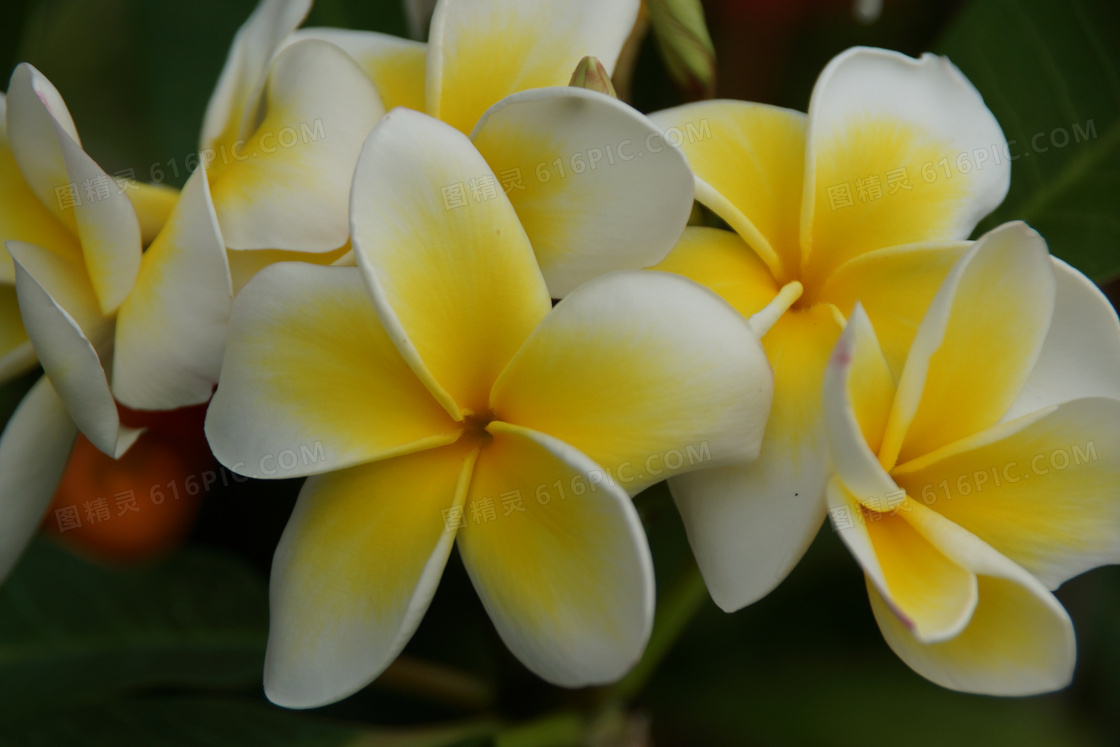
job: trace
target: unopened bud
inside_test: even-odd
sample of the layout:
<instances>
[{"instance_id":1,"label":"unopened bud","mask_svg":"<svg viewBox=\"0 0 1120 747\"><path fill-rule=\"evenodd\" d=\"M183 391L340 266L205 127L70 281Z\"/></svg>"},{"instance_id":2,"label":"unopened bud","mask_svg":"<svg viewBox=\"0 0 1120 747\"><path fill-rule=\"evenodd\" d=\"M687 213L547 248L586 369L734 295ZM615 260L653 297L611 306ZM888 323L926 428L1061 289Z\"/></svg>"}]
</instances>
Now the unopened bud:
<instances>
[{"instance_id":1,"label":"unopened bud","mask_svg":"<svg viewBox=\"0 0 1120 747\"><path fill-rule=\"evenodd\" d=\"M571 78L569 85L575 87L590 89L617 98L617 93L605 68L599 60L592 56L585 56L578 64Z\"/></svg>"}]
</instances>

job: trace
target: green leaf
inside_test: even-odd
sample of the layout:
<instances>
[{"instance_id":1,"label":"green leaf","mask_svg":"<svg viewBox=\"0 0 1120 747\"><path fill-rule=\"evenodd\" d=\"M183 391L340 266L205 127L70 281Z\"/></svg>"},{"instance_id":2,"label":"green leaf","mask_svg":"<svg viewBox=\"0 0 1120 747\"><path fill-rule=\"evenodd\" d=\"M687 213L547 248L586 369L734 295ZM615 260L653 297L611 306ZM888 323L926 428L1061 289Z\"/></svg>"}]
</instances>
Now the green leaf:
<instances>
[{"instance_id":1,"label":"green leaf","mask_svg":"<svg viewBox=\"0 0 1120 747\"><path fill-rule=\"evenodd\" d=\"M260 681L267 630L267 592L262 580L238 561L210 552L188 550L157 566L128 570L110 569L85 562L42 539L34 544L0 591L0 719L65 702L72 703L101 701L123 690L156 686L225 688L251 686Z\"/></svg>"},{"instance_id":2,"label":"green leaf","mask_svg":"<svg viewBox=\"0 0 1120 747\"><path fill-rule=\"evenodd\" d=\"M1044 235L1053 253L1100 281L1120 273L1120 216L1117 212L1117 199L1120 194L1120 47L1115 43L1120 31L1120 3L1080 0L1057 4L1051 0L975 0L964 9L938 45L938 51L949 56L975 84L1004 129L1013 159L1011 191L1002 206L978 228L982 231L1011 219L1024 219Z\"/></svg>"},{"instance_id":3,"label":"green leaf","mask_svg":"<svg viewBox=\"0 0 1120 747\"><path fill-rule=\"evenodd\" d=\"M716 68L715 49L708 31L703 8L699 0L648 0L650 21L667 69L676 84L691 98L712 98L715 90Z\"/></svg>"},{"instance_id":4,"label":"green leaf","mask_svg":"<svg viewBox=\"0 0 1120 747\"><path fill-rule=\"evenodd\" d=\"M23 719L13 724L6 724L0 737L0 747L54 747L61 744L70 747L119 747L123 745L141 745L153 747L451 747L493 732L494 725L484 722L418 729L377 730L355 724L327 720L312 714L287 711L252 700L165 696L134 699L110 704L82 707Z\"/></svg>"}]
</instances>

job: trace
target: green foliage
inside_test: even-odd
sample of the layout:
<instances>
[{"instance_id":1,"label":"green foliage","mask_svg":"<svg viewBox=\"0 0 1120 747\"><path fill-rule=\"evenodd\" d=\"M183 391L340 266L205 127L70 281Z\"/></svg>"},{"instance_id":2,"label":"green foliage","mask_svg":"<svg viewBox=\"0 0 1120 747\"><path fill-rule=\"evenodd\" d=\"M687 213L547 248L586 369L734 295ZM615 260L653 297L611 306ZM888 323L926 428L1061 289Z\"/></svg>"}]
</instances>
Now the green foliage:
<instances>
[{"instance_id":1,"label":"green foliage","mask_svg":"<svg viewBox=\"0 0 1120 747\"><path fill-rule=\"evenodd\" d=\"M1003 205L980 226L981 232L1010 219L1024 219L1044 235L1053 253L1101 281L1120 273L1120 219L1117 212L1117 188L1120 184L1120 49L1115 42L1120 23L1120 3L1081 0L1059 3L1049 0L976 0L965 7L936 49L951 58L978 88L1005 131L1013 161L1011 190Z\"/></svg>"}]
</instances>

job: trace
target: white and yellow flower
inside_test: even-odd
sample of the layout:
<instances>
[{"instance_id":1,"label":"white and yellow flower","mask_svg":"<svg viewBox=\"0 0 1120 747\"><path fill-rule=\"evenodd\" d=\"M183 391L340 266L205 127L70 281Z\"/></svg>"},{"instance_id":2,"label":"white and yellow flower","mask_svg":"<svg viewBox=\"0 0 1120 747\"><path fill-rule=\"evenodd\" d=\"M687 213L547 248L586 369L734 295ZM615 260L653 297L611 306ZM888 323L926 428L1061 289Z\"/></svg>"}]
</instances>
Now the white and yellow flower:
<instances>
[{"instance_id":1,"label":"white and yellow flower","mask_svg":"<svg viewBox=\"0 0 1120 747\"><path fill-rule=\"evenodd\" d=\"M361 140L384 111L401 105L436 115L470 132L496 174L470 175L460 184L435 185L450 200L445 206L488 200L507 191L531 239L555 298L604 271L648 265L664 257L684 227L692 201L692 178L682 154L660 142L655 125L627 105L591 91L564 87L581 57L591 54L613 65L637 15L638 0L582 3L451 0L438 6L429 45L377 33L323 28L296 30L310 8L310 0L263 0L236 37L203 123L202 150L210 181L208 203L176 225L205 227L216 214L218 228L187 235L169 230L146 254L137 289L121 311L120 349L126 361L116 367L113 388L123 403L142 409L164 409L205 402L218 378L230 299L256 271L275 261L298 260L319 264L348 263L346 196ZM297 139L296 147L277 147L285 129ZM626 162L614 153L624 143ZM323 136L306 143L305 132Z\"/></svg>"},{"instance_id":2,"label":"white and yellow flower","mask_svg":"<svg viewBox=\"0 0 1120 747\"><path fill-rule=\"evenodd\" d=\"M78 429L97 447L109 455L120 456L140 433L121 424L102 361L112 354L116 311L131 289L141 261L142 224L150 231L156 230L176 194L172 190L116 182L84 152L72 119L58 91L33 67L24 63L15 69L7 95L0 102L3 113L0 179L0 236L6 247L0 269L4 346L0 375L4 380L41 364L45 373L22 401L0 436L0 500L5 518L0 524L0 578L8 573L34 533L62 475ZM130 198L134 191L141 194L135 208Z\"/></svg>"},{"instance_id":3,"label":"white and yellow flower","mask_svg":"<svg viewBox=\"0 0 1120 747\"><path fill-rule=\"evenodd\" d=\"M493 171L463 133L424 114L397 108L373 130L359 159L351 196L351 238L360 268L275 264L258 273L235 300L221 380L207 416L207 434L216 456L233 470L263 477L309 476L274 558L265 688L274 703L307 708L338 700L366 685L392 661L410 638L432 597L454 542L502 639L529 668L551 682L573 687L616 679L636 662L648 638L653 612L653 581L648 548L630 496L673 472L748 459L756 454L773 385L762 347L745 321L714 294L682 278L639 271L613 273L583 285L554 308L525 232L505 195L449 212L438 187ZM691 447L703 460L682 459Z\"/></svg>"},{"instance_id":4,"label":"white and yellow flower","mask_svg":"<svg viewBox=\"0 0 1120 747\"><path fill-rule=\"evenodd\" d=\"M1027 695L1060 688L1070 682L1076 645L1070 619L1049 590L1091 568L1120 561L1120 324L1109 302L1087 278L1048 254L1044 241L1023 223L1009 223L983 236L952 268L922 321L900 372L893 371L870 317L857 305L829 363L824 386L824 419L834 470L826 493L838 533L863 568L874 614L889 645L909 666L936 683L956 690L999 695Z\"/></svg>"},{"instance_id":5,"label":"white and yellow flower","mask_svg":"<svg viewBox=\"0 0 1120 747\"><path fill-rule=\"evenodd\" d=\"M712 598L730 612L766 595L798 561L823 522L827 462L820 403L820 383L829 355L858 298L877 327L892 370L898 370L923 313L977 222L1002 201L1010 182L1005 137L977 91L946 58L927 55L918 60L888 51L857 48L839 55L821 72L807 114L737 100L702 102L651 115L655 122L676 135L696 174L696 198L725 220L735 232L689 227L676 249L654 269L680 273L715 290L748 318L761 335L775 373L775 399L759 461L675 478L669 483Z\"/></svg>"}]
</instances>

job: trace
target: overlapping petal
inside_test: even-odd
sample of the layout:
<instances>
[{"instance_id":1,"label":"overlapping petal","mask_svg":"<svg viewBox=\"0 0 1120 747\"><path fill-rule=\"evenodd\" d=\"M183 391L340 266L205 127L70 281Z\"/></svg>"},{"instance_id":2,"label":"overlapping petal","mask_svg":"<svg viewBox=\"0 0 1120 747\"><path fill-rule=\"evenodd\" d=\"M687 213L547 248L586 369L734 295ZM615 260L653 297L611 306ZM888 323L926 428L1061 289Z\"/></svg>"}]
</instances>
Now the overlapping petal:
<instances>
[{"instance_id":1,"label":"overlapping petal","mask_svg":"<svg viewBox=\"0 0 1120 747\"><path fill-rule=\"evenodd\" d=\"M563 297L581 283L612 270L640 268L658 263L671 250L687 221L693 202L693 177L680 150L665 143L654 124L635 109L609 96L585 89L566 86L525 91L506 97L485 112L470 137L498 177L499 187L508 194L530 240L553 298Z\"/></svg>"},{"instance_id":2,"label":"overlapping petal","mask_svg":"<svg viewBox=\"0 0 1120 747\"><path fill-rule=\"evenodd\" d=\"M112 389L121 403L136 409L166 410L205 402L210 397L220 371L232 294L231 281L223 239L210 197L205 169L198 169L191 175L166 225L144 255L136 285L118 312Z\"/></svg>"},{"instance_id":3,"label":"overlapping petal","mask_svg":"<svg viewBox=\"0 0 1120 747\"><path fill-rule=\"evenodd\" d=\"M639 660L652 628L654 593L652 561L639 518L628 496L619 486L592 481L603 469L571 446L532 430L496 421L488 426L493 439L484 446L475 467L464 517L468 524L458 535L459 551L477 592L507 647L532 671L552 683L573 688L617 680Z\"/></svg>"},{"instance_id":4,"label":"overlapping petal","mask_svg":"<svg viewBox=\"0 0 1120 747\"><path fill-rule=\"evenodd\" d=\"M841 333L843 320L833 308L822 305L782 315L761 341L774 374L773 402L758 458L749 464L716 468L670 478L669 485L685 525L692 550L714 601L726 611L734 611L768 594L798 562L820 527L825 515L824 495L830 464L822 426L821 381L833 346Z\"/></svg>"},{"instance_id":5,"label":"overlapping petal","mask_svg":"<svg viewBox=\"0 0 1120 747\"><path fill-rule=\"evenodd\" d=\"M836 56L819 76L809 107L805 180L801 219L801 235L807 283L816 284L847 260L873 249L923 242L966 239L977 223L1003 200L1010 182L1010 163L1006 156L1006 141L997 122L972 84L945 58L927 54L917 60L895 52L857 47Z\"/></svg>"},{"instance_id":6,"label":"overlapping petal","mask_svg":"<svg viewBox=\"0 0 1120 747\"><path fill-rule=\"evenodd\" d=\"M201 136L201 144L203 148L220 146L248 136L256 127L259 100L270 63L285 38L298 27L310 10L313 0L262 0L234 37L229 53L205 112Z\"/></svg>"},{"instance_id":7,"label":"overlapping petal","mask_svg":"<svg viewBox=\"0 0 1120 747\"><path fill-rule=\"evenodd\" d=\"M84 261L102 313L109 314L118 308L131 288L139 270L141 251L139 224L131 202L124 192L82 149L73 132L73 124L57 91L36 69L24 62L14 71L7 97L7 133L14 156L25 179L40 201L79 237ZM72 206L59 197L59 189L78 199ZM96 200L81 193L92 186Z\"/></svg>"},{"instance_id":8,"label":"overlapping petal","mask_svg":"<svg viewBox=\"0 0 1120 747\"><path fill-rule=\"evenodd\" d=\"M932 644L919 641L884 601L869 579L868 589L873 611L885 639L898 656L919 674L944 687L967 692L1007 696L1031 695L1059 689L1067 685L1072 677L1076 653L1072 623L1059 602L1035 578L966 531L915 502L906 520L940 551L978 576L978 604L963 632L950 639Z\"/></svg>"},{"instance_id":9,"label":"overlapping petal","mask_svg":"<svg viewBox=\"0 0 1120 747\"><path fill-rule=\"evenodd\" d=\"M918 332L900 378L897 394L879 459L888 470L897 461L906 461L995 425L1016 400L1035 363L1048 330L1054 306L1055 277L1044 240L1024 224L1016 222L1003 225L982 237L954 268L938 292Z\"/></svg>"},{"instance_id":10,"label":"overlapping petal","mask_svg":"<svg viewBox=\"0 0 1120 747\"><path fill-rule=\"evenodd\" d=\"M78 427L97 448L116 459L129 448L142 431L122 426L97 349L106 350L111 341L112 323L97 314L96 298L92 286L80 271L43 248L17 242L7 242L16 264L16 285L23 322L45 372ZM63 307L61 299L65 299L69 306Z\"/></svg>"},{"instance_id":11,"label":"overlapping petal","mask_svg":"<svg viewBox=\"0 0 1120 747\"><path fill-rule=\"evenodd\" d=\"M535 330L495 384L490 404L497 418L546 433L573 446L612 473L631 495L673 474L747 460L757 455L772 394L772 378L762 347L745 320L712 292L670 273L616 272L586 283L561 302Z\"/></svg>"},{"instance_id":12,"label":"overlapping petal","mask_svg":"<svg viewBox=\"0 0 1120 747\"><path fill-rule=\"evenodd\" d=\"M1055 306L1048 333L1035 365L1023 386L1019 397L1004 416L1006 421L1051 405L1082 397L1107 397L1120 400L1120 322L1113 306L1096 285L1084 275L1057 258L1052 257L1056 282Z\"/></svg>"},{"instance_id":13,"label":"overlapping petal","mask_svg":"<svg viewBox=\"0 0 1120 747\"><path fill-rule=\"evenodd\" d=\"M348 232L347 204L351 177L362 142L384 110L373 83L350 57L333 44L311 38L291 45L279 53L270 67L264 105L265 117L248 136L219 151L209 165L213 201L227 247L234 249L282 249L321 252L333 251L346 243Z\"/></svg>"},{"instance_id":14,"label":"overlapping petal","mask_svg":"<svg viewBox=\"0 0 1120 747\"><path fill-rule=\"evenodd\" d=\"M317 39L335 44L349 54L373 81L387 111L400 106L424 112L426 105L425 91L427 44L376 32L345 29L311 27L300 29L287 38L290 44L305 39Z\"/></svg>"},{"instance_id":15,"label":"overlapping petal","mask_svg":"<svg viewBox=\"0 0 1120 747\"><path fill-rule=\"evenodd\" d=\"M610 73L636 21L640 5L639 0L493 0L483 3L466 0L443 0L433 14L429 37L426 92L428 113L468 134L485 111L507 95L532 88L566 85L577 64L585 56L596 56Z\"/></svg>"},{"instance_id":16,"label":"overlapping petal","mask_svg":"<svg viewBox=\"0 0 1120 747\"><path fill-rule=\"evenodd\" d=\"M211 448L222 463L239 472L255 477L276 478L315 474L455 442L461 429L430 395L400 355L378 317L357 268L318 267L299 263L279 263L266 268L245 287L234 302L220 384L208 412L206 429Z\"/></svg>"},{"instance_id":17,"label":"overlapping petal","mask_svg":"<svg viewBox=\"0 0 1120 747\"><path fill-rule=\"evenodd\" d=\"M456 535L454 520L447 517L463 506L477 449L459 444L410 454L308 479L274 556L270 588L271 618L264 676L266 694L273 703L290 708L310 708L334 702L364 687L392 662L416 629L435 592Z\"/></svg>"},{"instance_id":18,"label":"overlapping petal","mask_svg":"<svg viewBox=\"0 0 1120 747\"><path fill-rule=\"evenodd\" d=\"M678 140L697 178L696 197L728 222L747 242L782 283L800 275L801 261L799 222L805 155L805 115L799 112L760 104L735 101L711 101L691 104L653 114L650 119Z\"/></svg>"},{"instance_id":19,"label":"overlapping petal","mask_svg":"<svg viewBox=\"0 0 1120 747\"><path fill-rule=\"evenodd\" d=\"M363 149L354 178L351 202L351 241L382 319L405 359L453 416L460 417L464 410L482 414L488 407L489 390L497 376L552 305L528 240L507 197L500 191L477 201L466 191L469 180L495 175L464 134L424 114L398 108L389 114L371 133ZM448 195L457 188L464 202L448 202Z\"/></svg>"},{"instance_id":20,"label":"overlapping petal","mask_svg":"<svg viewBox=\"0 0 1120 747\"><path fill-rule=\"evenodd\" d=\"M894 468L895 479L913 496L920 497L934 511L973 534L1052 588L1080 573L1100 565L1120 563L1120 400L1088 397L1048 408L993 428Z\"/></svg>"}]
</instances>

